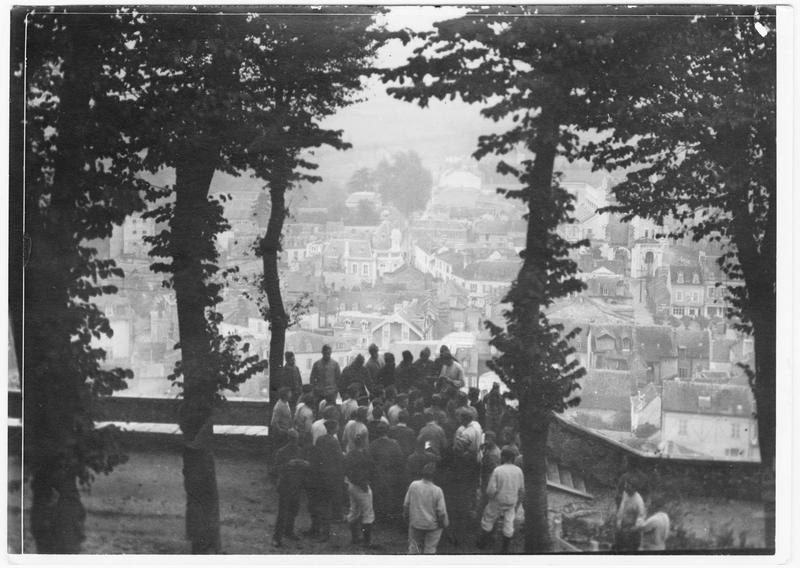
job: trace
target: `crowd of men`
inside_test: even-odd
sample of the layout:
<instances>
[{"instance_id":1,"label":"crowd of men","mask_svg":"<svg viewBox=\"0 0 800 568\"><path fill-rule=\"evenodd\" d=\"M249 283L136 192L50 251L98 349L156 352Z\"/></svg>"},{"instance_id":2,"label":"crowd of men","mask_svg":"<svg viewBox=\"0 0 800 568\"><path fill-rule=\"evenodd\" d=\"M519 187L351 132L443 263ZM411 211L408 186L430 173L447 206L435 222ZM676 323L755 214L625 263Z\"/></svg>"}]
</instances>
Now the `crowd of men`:
<instances>
[{"instance_id":1,"label":"crowd of men","mask_svg":"<svg viewBox=\"0 0 800 568\"><path fill-rule=\"evenodd\" d=\"M348 522L353 544L371 547L373 523L408 527L410 553L435 553L441 537L447 538L455 548L476 537L479 548L487 547L496 522L502 521L502 551L507 553L514 530L515 517L524 497L524 485L518 448L515 411L505 403L497 383L483 397L476 387L464 392L464 369L444 345L435 360L426 347L415 361L411 352L403 351L399 365L391 352L380 356L378 346L370 345L368 360L360 354L342 370L326 345L312 368L308 384L304 384L291 352L287 354L278 401L274 404L270 432L275 450L271 471L279 496L279 508L272 545L281 547L285 538L298 539L294 527L302 493L306 493L311 525L304 535L328 540L333 522Z\"/></svg>"}]
</instances>

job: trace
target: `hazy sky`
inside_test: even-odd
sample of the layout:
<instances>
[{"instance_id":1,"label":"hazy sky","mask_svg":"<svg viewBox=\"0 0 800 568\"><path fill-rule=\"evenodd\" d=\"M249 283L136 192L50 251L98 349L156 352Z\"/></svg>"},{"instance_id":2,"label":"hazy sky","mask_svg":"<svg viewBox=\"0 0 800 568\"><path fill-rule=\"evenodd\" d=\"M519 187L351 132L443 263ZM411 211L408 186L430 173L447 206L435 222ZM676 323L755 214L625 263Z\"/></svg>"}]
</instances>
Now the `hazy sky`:
<instances>
[{"instance_id":1,"label":"hazy sky","mask_svg":"<svg viewBox=\"0 0 800 568\"><path fill-rule=\"evenodd\" d=\"M324 127L344 130L344 139L352 144L353 148L345 152L317 151L321 176L335 183L344 183L353 171L361 167L372 167L383 157L396 152L413 149L419 153L427 167L436 170L448 157L467 158L476 149L478 136L497 129L493 122L479 116L479 107L456 101L434 102L427 108L395 99L386 93L386 86L376 79L369 79L364 94L364 101L345 108L323 122ZM433 22L457 17L465 13L465 9L459 7L409 6L394 6L385 17L386 26L392 30L407 28L417 31L434 30ZM403 64L412 51L413 45L403 46L400 41L393 41L377 54L379 65L391 66Z\"/></svg>"}]
</instances>

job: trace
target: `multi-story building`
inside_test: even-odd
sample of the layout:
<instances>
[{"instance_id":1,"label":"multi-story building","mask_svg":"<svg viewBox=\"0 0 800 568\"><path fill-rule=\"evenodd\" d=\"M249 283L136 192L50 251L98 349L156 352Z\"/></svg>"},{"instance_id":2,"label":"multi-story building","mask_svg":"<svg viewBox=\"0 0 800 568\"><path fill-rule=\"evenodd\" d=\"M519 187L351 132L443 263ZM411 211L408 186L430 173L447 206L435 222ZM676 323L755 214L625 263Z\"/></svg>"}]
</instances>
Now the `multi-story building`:
<instances>
[{"instance_id":1,"label":"multi-story building","mask_svg":"<svg viewBox=\"0 0 800 568\"><path fill-rule=\"evenodd\" d=\"M323 252L323 276L326 281L338 282L338 287L350 287L367 284L371 286L375 284L377 277L377 265L375 256L369 241L357 239L334 239L329 242Z\"/></svg>"},{"instance_id":2,"label":"multi-story building","mask_svg":"<svg viewBox=\"0 0 800 568\"><path fill-rule=\"evenodd\" d=\"M673 443L703 455L715 459L759 461L759 454L757 430L752 393L749 386L673 380L662 383L662 442L667 449Z\"/></svg>"},{"instance_id":3,"label":"multi-story building","mask_svg":"<svg viewBox=\"0 0 800 568\"><path fill-rule=\"evenodd\" d=\"M688 266L678 265L669 265L669 277L667 281L667 288L670 294L669 314L679 318L684 316L695 317L701 314L705 300L705 287L703 282L702 273L699 265Z\"/></svg>"},{"instance_id":4,"label":"multi-story building","mask_svg":"<svg viewBox=\"0 0 800 568\"><path fill-rule=\"evenodd\" d=\"M484 260L486 261L477 261L469 264L462 269L454 271L453 276L454 281L465 289L469 295L470 305L480 308L485 308L489 299L494 296L501 295L509 288L511 283L518 275L521 265L521 261L502 260L498 261Z\"/></svg>"}]
</instances>

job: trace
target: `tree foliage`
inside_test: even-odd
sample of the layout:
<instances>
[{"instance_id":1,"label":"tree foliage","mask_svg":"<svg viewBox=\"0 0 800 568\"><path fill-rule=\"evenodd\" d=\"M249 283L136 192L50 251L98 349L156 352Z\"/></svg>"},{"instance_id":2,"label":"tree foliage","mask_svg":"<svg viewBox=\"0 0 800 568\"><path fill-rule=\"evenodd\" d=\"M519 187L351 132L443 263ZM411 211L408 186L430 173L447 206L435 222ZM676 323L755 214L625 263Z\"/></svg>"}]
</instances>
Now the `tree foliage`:
<instances>
[{"instance_id":1,"label":"tree foliage","mask_svg":"<svg viewBox=\"0 0 800 568\"><path fill-rule=\"evenodd\" d=\"M745 281L745 286L728 286L740 330L754 334L756 345L756 369L750 375L758 407L760 446L763 458L770 463L774 460L776 269L776 52L774 12L762 10L762 16L756 16L752 7L721 7L685 25L668 38L661 36L659 57L645 61L623 61L638 80L619 83L605 92L587 95L592 107L585 124L600 131L601 140L586 145L579 155L592 160L596 168L629 170L624 180L612 188L618 204L609 209L630 218L635 215L671 222L670 237L690 236L696 241L719 242L725 251L717 262L730 280ZM657 88L644 89L640 82L652 80ZM624 109L610 100L629 100ZM756 30L756 22L767 32L763 35Z\"/></svg>"},{"instance_id":2,"label":"tree foliage","mask_svg":"<svg viewBox=\"0 0 800 568\"><path fill-rule=\"evenodd\" d=\"M412 212L424 209L431 196L433 177L431 173L422 163L420 156L414 150L392 154L390 159L382 159L372 173L371 177L374 187L381 195L385 203L393 205L408 218Z\"/></svg>"},{"instance_id":3,"label":"tree foliage","mask_svg":"<svg viewBox=\"0 0 800 568\"><path fill-rule=\"evenodd\" d=\"M137 77L122 78L114 73L120 59L132 53L118 41L120 29L128 24L122 18L70 13L67 9L16 11L15 25L27 24L24 76L21 59L13 82L16 101L12 121L25 121L25 159L21 185L11 188L24 194L24 237L27 243L24 295L24 331L15 325L14 334L24 339L24 454L26 475L32 480L32 533L39 553L79 553L85 515L75 481L88 484L96 473L108 473L125 458L116 443L113 427L94 428L93 399L126 387L126 380L133 376L131 370L104 367L105 351L96 347L96 340L113 333L107 318L95 302L102 295L117 292L107 280L124 275L112 260L102 259L85 242L110 237L113 228L128 215L143 208L142 193L148 186L136 176L141 167L140 157L130 147L135 109L129 96L141 80Z\"/></svg>"},{"instance_id":4,"label":"tree foliage","mask_svg":"<svg viewBox=\"0 0 800 568\"><path fill-rule=\"evenodd\" d=\"M124 39L147 57L129 58L123 75L144 77L146 82L134 95L142 116L136 140L144 156L144 167L154 172L166 167L175 169L175 185L152 197L165 200L149 214L170 227L150 239L155 270L170 274L169 283L176 291L182 359L171 379L180 381L184 389L179 422L185 438L184 469L187 497L187 534L194 552L220 552L219 506L212 454L208 442L220 389L235 388L264 365L242 347L235 349L233 338L220 339L217 332L218 314L214 314L224 276L219 270L214 236L227 228L220 202L207 194L213 175L217 170L237 176L246 171L265 181L270 195L270 216L265 237L259 241L258 252L263 258L272 336L270 351L270 381L274 384L282 364L283 336L288 317L280 297L277 263L283 222L286 215L285 193L296 181L318 182L307 150L324 145L342 149L341 132L320 127L318 119L347 102L359 85L371 44L367 28L372 18L364 15L338 19L335 25L312 9L298 8L288 15L284 9L270 8L257 14L234 10L222 15L216 7L200 7L183 14L151 13L138 15L135 28Z\"/></svg>"}]
</instances>

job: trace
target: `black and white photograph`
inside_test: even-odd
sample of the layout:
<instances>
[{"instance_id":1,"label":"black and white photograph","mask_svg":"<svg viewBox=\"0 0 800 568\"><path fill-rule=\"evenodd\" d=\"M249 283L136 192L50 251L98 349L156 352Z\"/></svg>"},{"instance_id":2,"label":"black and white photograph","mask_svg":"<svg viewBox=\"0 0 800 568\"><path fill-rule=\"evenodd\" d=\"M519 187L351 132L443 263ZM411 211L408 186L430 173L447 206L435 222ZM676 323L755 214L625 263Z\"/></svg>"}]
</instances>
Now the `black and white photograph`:
<instances>
[{"instance_id":1,"label":"black and white photograph","mask_svg":"<svg viewBox=\"0 0 800 568\"><path fill-rule=\"evenodd\" d=\"M536 562L688 555L719 561L730 554L773 565L788 557L791 541L791 360L791 181L791 96L791 7L768 4L231 5L38 5L8 7L8 365L6 558L31 560L46 555L201 555L331 555L348 564L365 555L509 556Z\"/></svg>"}]
</instances>

